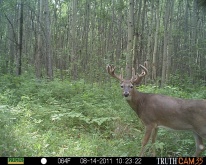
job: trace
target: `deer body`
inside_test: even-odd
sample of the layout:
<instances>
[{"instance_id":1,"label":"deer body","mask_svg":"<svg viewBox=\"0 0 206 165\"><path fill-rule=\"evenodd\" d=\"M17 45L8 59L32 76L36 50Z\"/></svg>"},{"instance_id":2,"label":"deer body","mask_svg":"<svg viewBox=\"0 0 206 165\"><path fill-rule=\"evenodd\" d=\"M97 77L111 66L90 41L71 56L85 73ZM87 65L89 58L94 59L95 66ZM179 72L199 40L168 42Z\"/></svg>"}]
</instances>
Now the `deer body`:
<instances>
[{"instance_id":1,"label":"deer body","mask_svg":"<svg viewBox=\"0 0 206 165\"><path fill-rule=\"evenodd\" d=\"M152 123L156 124L158 126L163 126L177 130L192 130L196 131L196 127L201 127L203 123L203 127L205 130L205 134L206 132L206 101L204 100L190 100L175 98L163 95L153 94L142 93L135 91L134 90L134 94L132 94L131 100L126 100L132 109L136 112L138 116L142 121L145 125ZM205 109L204 111L202 110Z\"/></svg>"},{"instance_id":2,"label":"deer body","mask_svg":"<svg viewBox=\"0 0 206 165\"><path fill-rule=\"evenodd\" d=\"M114 73L115 68L112 66L108 66L107 70L110 75L116 78L121 81L121 87L123 91L123 95L130 106L136 113L143 123L145 127L145 134L142 143L142 147L140 152L140 156L143 156L145 146L148 142L151 135L152 137L152 143L155 143L155 141L158 129L156 129L160 126L166 127L177 130L188 130L193 131L195 139L196 145L196 151L194 156L198 156L204 149L203 140L204 137L206 140L206 100L197 100L176 98L164 95L158 94L142 93L136 90L133 86L140 83L142 79L147 73L147 69L143 66L140 66L143 70L142 74L138 76L134 74L134 68L133 71L133 76L131 80L124 80L122 75L118 76ZM155 147L153 150L153 156L155 156Z\"/></svg>"}]
</instances>

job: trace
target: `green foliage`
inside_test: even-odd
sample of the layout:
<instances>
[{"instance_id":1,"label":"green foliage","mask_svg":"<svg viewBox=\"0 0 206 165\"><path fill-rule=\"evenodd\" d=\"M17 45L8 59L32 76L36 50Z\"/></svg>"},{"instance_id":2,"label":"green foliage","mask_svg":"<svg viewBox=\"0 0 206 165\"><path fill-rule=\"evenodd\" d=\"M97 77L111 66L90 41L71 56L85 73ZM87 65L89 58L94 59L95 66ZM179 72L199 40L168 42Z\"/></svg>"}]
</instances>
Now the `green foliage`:
<instances>
[{"instance_id":1,"label":"green foliage","mask_svg":"<svg viewBox=\"0 0 206 165\"><path fill-rule=\"evenodd\" d=\"M169 84L176 87L178 86L180 88L188 92L192 92L192 90L200 89L198 88L205 85L204 84L205 82L200 79L196 80L194 80L194 77L191 77L186 74L174 74L176 75L171 75L170 78Z\"/></svg>"},{"instance_id":2,"label":"green foliage","mask_svg":"<svg viewBox=\"0 0 206 165\"><path fill-rule=\"evenodd\" d=\"M84 80L74 81L67 80L63 81L55 80L51 82L43 81L37 81L33 79L29 79L22 77L17 77L3 76L0 81L1 84L0 88L1 92L0 97L0 125L2 129L0 131L0 156L137 156L140 150L141 142L144 132L144 128L141 122L136 116L123 99L121 93L118 83L108 83L103 85L93 84L87 84ZM157 149L157 154L161 156L188 156L193 154L195 144L191 133L184 133L160 129L158 138L155 145ZM204 96L202 93L204 87L199 91L193 90L192 94L177 87L167 86L163 89L153 86L140 86L139 90L146 92L157 93L161 93L178 97L182 97L191 98L191 97L200 98ZM150 156L152 146L148 143L146 155Z\"/></svg>"}]
</instances>

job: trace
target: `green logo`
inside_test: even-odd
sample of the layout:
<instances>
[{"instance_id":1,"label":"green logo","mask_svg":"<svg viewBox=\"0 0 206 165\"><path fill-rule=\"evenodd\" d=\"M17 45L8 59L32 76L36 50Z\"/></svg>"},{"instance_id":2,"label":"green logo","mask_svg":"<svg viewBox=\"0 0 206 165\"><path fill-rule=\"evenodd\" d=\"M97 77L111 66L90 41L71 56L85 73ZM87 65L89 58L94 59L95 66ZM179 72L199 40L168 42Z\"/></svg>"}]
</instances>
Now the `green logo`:
<instances>
[{"instance_id":1,"label":"green logo","mask_svg":"<svg viewBox=\"0 0 206 165\"><path fill-rule=\"evenodd\" d=\"M8 161L7 160L8 164L24 164L24 158L18 157L11 157L7 159Z\"/></svg>"}]
</instances>

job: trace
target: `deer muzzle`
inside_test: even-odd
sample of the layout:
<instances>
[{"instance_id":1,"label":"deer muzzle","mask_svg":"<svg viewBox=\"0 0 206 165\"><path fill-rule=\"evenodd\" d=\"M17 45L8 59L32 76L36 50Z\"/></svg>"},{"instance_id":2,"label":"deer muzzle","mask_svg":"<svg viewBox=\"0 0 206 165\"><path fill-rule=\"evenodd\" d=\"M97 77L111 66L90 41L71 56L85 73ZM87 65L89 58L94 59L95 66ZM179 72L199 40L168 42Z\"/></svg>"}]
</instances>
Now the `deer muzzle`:
<instances>
[{"instance_id":1,"label":"deer muzzle","mask_svg":"<svg viewBox=\"0 0 206 165\"><path fill-rule=\"evenodd\" d=\"M129 92L125 92L123 93L124 97L128 97L129 96Z\"/></svg>"}]
</instances>

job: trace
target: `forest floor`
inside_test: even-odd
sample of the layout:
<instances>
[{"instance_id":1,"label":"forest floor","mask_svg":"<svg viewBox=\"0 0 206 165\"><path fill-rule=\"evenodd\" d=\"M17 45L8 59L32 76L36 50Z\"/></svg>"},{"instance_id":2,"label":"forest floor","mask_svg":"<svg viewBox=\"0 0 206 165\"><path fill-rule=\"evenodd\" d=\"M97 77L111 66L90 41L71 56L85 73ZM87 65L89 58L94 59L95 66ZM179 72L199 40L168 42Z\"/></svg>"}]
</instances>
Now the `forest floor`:
<instances>
[{"instance_id":1,"label":"forest floor","mask_svg":"<svg viewBox=\"0 0 206 165\"><path fill-rule=\"evenodd\" d=\"M141 140L144 134L144 126L124 100L121 95L121 90L118 83L114 82L102 85L98 84L88 84L81 80L75 82L66 80L65 81L55 80L51 82L30 80L23 78L18 78L4 77L4 81L0 79L0 156L55 156L59 157L70 156L138 156L141 146ZM157 141L155 144L157 151L157 156L191 156L195 150L195 145L193 136L191 132L177 131L161 128L158 133ZM167 86L161 89L155 86L149 85L145 86L140 86L139 90L144 92L159 93L182 98L206 98L206 88L202 87L197 90L193 89L185 90L175 87ZM152 146L148 143L146 152L146 156L150 156Z\"/></svg>"}]
</instances>

